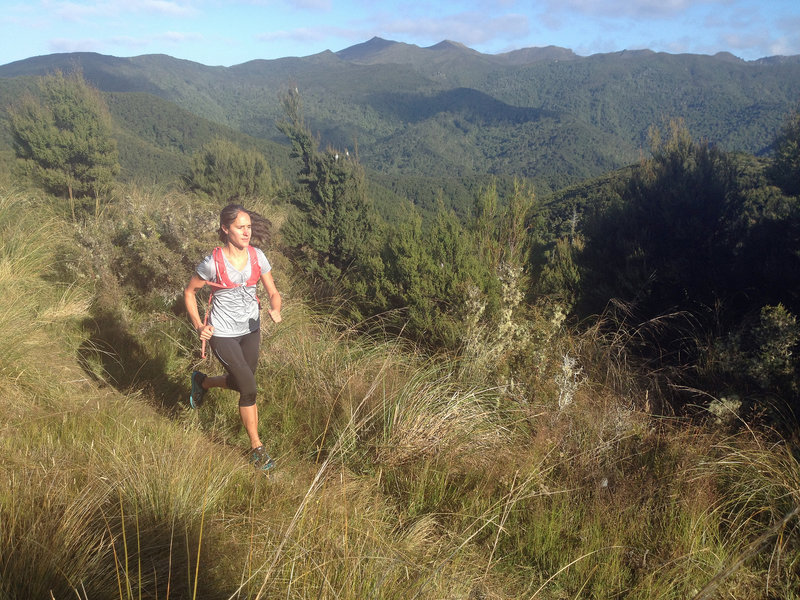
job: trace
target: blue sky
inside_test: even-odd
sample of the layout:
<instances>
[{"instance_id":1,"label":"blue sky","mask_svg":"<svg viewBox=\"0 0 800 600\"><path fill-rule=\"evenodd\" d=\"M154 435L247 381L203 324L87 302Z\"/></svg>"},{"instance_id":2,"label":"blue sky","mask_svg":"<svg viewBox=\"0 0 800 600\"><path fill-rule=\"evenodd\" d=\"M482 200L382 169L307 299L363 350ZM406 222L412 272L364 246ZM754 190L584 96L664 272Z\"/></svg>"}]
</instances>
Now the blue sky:
<instances>
[{"instance_id":1,"label":"blue sky","mask_svg":"<svg viewBox=\"0 0 800 600\"><path fill-rule=\"evenodd\" d=\"M663 52L713 54L724 50L748 61L767 56L800 54L800 2L794 0L477 0L470 1L430 0L426 2L342 0L127 0L0 0L0 65L33 56L62 52L89 51L121 57L160 53L205 64L230 66L251 60L310 55L326 50L338 51L376 36L425 47L446 39L460 42L481 52L494 54L520 48L554 45L569 48L580 55L647 48Z\"/></svg>"}]
</instances>

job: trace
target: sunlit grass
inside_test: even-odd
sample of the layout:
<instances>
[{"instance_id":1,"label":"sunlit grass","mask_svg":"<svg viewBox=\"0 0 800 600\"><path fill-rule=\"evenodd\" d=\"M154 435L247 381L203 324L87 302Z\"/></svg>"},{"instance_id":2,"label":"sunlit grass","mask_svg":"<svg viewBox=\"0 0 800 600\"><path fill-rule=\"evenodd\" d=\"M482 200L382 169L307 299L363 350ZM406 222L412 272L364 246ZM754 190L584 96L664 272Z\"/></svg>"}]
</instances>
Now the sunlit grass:
<instances>
[{"instance_id":1,"label":"sunlit grass","mask_svg":"<svg viewBox=\"0 0 800 600\"><path fill-rule=\"evenodd\" d=\"M41 237L26 215L39 210L35 199L13 192L0 195L0 408L0 598L353 598L676 598L690 598L711 588L730 597L796 597L799 560L796 508L800 502L800 469L789 442L777 444L762 432L726 438L713 428L657 419L643 410L649 401L627 377L622 341L581 338L539 322L533 346L548 362L519 387L492 380L498 340L480 358L480 343L469 348L475 369L461 359L427 356L405 343L382 336L365 336L311 310L288 283L283 324L265 324L258 378L262 436L279 465L268 477L251 470L243 454L247 442L238 420L235 392L213 391L199 411L186 408L190 369L220 370L212 361L199 363L195 337L179 313L119 305L113 335L97 329L93 303L121 299L118 290L76 277L68 284L54 281L52 267L70 238L56 219L41 211L52 235ZM558 379L567 352L587 377ZM143 194L141 202L155 204L158 196ZM558 389L569 382L569 403Z\"/></svg>"}]
</instances>

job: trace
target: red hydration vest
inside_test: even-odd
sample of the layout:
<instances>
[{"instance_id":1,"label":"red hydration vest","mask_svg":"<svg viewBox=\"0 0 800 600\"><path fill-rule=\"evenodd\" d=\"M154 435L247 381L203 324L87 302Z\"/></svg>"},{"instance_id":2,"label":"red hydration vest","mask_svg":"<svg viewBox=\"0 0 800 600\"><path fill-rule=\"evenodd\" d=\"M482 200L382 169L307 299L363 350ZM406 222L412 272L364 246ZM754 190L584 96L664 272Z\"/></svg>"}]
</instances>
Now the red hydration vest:
<instances>
[{"instance_id":1,"label":"red hydration vest","mask_svg":"<svg viewBox=\"0 0 800 600\"><path fill-rule=\"evenodd\" d=\"M208 282L212 287L221 288L230 288L241 287L237 284L233 284L227 274L223 253L221 247L215 247L212 254L214 260L216 271L216 282ZM256 285L260 277L261 272L256 251L254 247L248 245L247 248L249 253L251 269L250 277L244 285L249 286Z\"/></svg>"},{"instance_id":2,"label":"red hydration vest","mask_svg":"<svg viewBox=\"0 0 800 600\"><path fill-rule=\"evenodd\" d=\"M216 282L208 281L206 283L212 287L212 291L209 297L209 305L204 318L204 325L207 325L210 312L214 289L243 287L241 284L234 284L228 276L223 253L221 247L215 247L212 253L215 265L216 273ZM247 245L250 260L251 272L250 276L244 285L247 287L257 285L261 275L261 271L255 247ZM202 352L202 358L205 358L205 340L203 340L201 348ZM256 299L260 305L260 301L257 296Z\"/></svg>"}]
</instances>

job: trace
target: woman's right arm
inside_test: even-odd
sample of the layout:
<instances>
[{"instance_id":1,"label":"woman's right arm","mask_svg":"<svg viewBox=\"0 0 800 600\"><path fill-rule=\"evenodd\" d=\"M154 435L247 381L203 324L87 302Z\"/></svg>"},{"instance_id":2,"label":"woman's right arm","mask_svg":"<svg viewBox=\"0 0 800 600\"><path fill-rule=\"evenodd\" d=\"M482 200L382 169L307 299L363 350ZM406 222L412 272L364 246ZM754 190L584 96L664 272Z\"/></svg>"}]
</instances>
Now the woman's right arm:
<instances>
[{"instance_id":1,"label":"woman's right arm","mask_svg":"<svg viewBox=\"0 0 800 600\"><path fill-rule=\"evenodd\" d=\"M195 272L184 290L184 299L187 312L190 320L193 326L198 333L201 339L206 340L211 338L214 330L213 326L204 324L200 317L196 295L198 291L208 283Z\"/></svg>"}]
</instances>

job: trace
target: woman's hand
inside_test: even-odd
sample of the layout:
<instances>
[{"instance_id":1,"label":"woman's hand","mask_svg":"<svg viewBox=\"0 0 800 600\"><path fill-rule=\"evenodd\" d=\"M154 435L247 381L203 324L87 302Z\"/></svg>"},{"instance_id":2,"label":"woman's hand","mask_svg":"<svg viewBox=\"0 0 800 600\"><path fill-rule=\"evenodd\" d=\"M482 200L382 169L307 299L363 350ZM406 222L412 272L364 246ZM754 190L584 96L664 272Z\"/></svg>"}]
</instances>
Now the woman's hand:
<instances>
[{"instance_id":1,"label":"woman's hand","mask_svg":"<svg viewBox=\"0 0 800 600\"><path fill-rule=\"evenodd\" d=\"M213 335L214 331L214 327L212 325L208 325L204 324L197 328L198 336L199 334L200 339L206 341L210 339Z\"/></svg>"},{"instance_id":2,"label":"woman's hand","mask_svg":"<svg viewBox=\"0 0 800 600\"><path fill-rule=\"evenodd\" d=\"M280 312L280 310L269 308L267 312L272 320L272 321L276 323L280 323L282 319Z\"/></svg>"}]
</instances>

